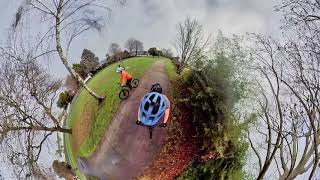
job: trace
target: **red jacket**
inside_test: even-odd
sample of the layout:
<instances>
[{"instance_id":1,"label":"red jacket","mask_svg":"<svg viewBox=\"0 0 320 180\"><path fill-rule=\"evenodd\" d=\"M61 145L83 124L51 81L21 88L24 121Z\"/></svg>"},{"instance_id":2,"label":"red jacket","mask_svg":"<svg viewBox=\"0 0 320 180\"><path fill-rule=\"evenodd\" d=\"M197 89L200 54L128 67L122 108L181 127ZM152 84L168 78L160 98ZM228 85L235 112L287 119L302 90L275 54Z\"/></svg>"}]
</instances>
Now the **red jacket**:
<instances>
[{"instance_id":1,"label":"red jacket","mask_svg":"<svg viewBox=\"0 0 320 180\"><path fill-rule=\"evenodd\" d=\"M132 79L132 77L128 72L124 71L122 71L122 73L120 75L120 81L122 84L124 80L125 81Z\"/></svg>"}]
</instances>

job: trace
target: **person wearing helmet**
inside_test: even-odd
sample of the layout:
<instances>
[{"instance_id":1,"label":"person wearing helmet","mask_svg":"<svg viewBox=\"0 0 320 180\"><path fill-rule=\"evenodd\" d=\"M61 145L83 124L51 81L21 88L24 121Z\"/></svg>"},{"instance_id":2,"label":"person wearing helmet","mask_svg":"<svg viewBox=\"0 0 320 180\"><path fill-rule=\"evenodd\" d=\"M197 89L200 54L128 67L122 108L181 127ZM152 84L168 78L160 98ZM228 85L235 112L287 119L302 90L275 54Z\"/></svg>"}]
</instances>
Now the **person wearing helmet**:
<instances>
[{"instance_id":1,"label":"person wearing helmet","mask_svg":"<svg viewBox=\"0 0 320 180\"><path fill-rule=\"evenodd\" d=\"M163 94L162 93L162 89L159 83L152 85L151 91L144 96L141 100L138 113L138 119L136 122L137 125L141 125L142 123L147 126L154 126L163 116L164 118L163 123L159 126L163 127L167 127L167 122L169 118L170 110L170 102L167 97Z\"/></svg>"},{"instance_id":2,"label":"person wearing helmet","mask_svg":"<svg viewBox=\"0 0 320 180\"><path fill-rule=\"evenodd\" d=\"M125 86L128 86L131 90L132 88L131 84L132 78L132 77L129 73L124 70L124 68L119 65L119 66L116 71L116 72L120 74L120 82L121 86L127 85Z\"/></svg>"}]
</instances>

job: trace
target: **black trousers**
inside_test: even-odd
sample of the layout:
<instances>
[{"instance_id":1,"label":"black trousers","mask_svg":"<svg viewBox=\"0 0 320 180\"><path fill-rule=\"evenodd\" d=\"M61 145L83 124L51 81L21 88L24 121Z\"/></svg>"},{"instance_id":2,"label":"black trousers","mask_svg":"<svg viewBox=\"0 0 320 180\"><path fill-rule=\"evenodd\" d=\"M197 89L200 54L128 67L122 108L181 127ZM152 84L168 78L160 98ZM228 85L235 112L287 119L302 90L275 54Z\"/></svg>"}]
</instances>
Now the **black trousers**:
<instances>
[{"instance_id":1,"label":"black trousers","mask_svg":"<svg viewBox=\"0 0 320 180\"><path fill-rule=\"evenodd\" d=\"M132 82L132 78L130 79L128 79L126 83L126 87L127 86L131 89L132 89L131 82Z\"/></svg>"}]
</instances>

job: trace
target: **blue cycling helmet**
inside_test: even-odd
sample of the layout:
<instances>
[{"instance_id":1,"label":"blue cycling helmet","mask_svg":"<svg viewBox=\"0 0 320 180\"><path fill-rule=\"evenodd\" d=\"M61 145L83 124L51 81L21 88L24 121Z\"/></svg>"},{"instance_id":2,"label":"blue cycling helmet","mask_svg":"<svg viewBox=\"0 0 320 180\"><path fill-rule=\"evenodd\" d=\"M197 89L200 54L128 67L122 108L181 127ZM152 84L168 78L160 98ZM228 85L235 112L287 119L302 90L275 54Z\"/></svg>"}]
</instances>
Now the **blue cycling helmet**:
<instances>
[{"instance_id":1,"label":"blue cycling helmet","mask_svg":"<svg viewBox=\"0 0 320 180\"><path fill-rule=\"evenodd\" d=\"M140 120L144 125L149 126L153 126L160 120L164 113L167 107L167 103L165 97L161 94L157 92L149 92L151 93L147 93L142 99L140 103L140 111L139 116Z\"/></svg>"}]
</instances>

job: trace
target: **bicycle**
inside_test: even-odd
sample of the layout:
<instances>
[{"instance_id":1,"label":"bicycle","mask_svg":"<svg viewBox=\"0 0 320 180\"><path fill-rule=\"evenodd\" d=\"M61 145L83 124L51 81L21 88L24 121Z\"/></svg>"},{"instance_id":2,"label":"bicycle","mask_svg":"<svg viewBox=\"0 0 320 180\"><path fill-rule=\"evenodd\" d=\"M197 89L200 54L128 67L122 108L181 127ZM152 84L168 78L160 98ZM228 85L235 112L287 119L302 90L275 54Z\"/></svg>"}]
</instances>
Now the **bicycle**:
<instances>
[{"instance_id":1,"label":"bicycle","mask_svg":"<svg viewBox=\"0 0 320 180\"><path fill-rule=\"evenodd\" d=\"M130 88L126 85L125 85L121 87L123 88L122 89L119 93L119 98L122 100L124 100L128 98L130 93L128 92L130 92ZM139 83L139 80L137 79L132 79L131 83L131 87L134 88L138 87Z\"/></svg>"},{"instance_id":2,"label":"bicycle","mask_svg":"<svg viewBox=\"0 0 320 180\"><path fill-rule=\"evenodd\" d=\"M162 126L155 124L157 125L149 126L142 123L138 124L140 126L144 126L148 128L149 130L149 138L152 139L153 130L155 127L162 128L164 128Z\"/></svg>"}]
</instances>

